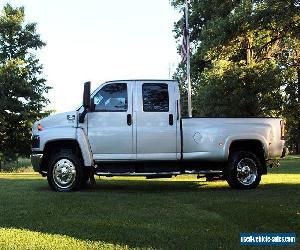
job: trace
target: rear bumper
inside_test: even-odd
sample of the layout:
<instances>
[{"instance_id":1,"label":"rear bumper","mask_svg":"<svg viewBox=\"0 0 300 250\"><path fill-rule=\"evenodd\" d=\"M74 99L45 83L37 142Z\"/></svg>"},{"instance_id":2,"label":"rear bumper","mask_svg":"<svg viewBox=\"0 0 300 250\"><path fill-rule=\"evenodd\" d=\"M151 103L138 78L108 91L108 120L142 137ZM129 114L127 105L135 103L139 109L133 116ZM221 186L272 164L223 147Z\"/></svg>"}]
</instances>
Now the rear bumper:
<instances>
[{"instance_id":1,"label":"rear bumper","mask_svg":"<svg viewBox=\"0 0 300 250\"><path fill-rule=\"evenodd\" d=\"M41 153L32 153L30 159L31 157L31 161L34 171L36 172L40 172L41 168L41 164L43 156L43 154Z\"/></svg>"}]
</instances>

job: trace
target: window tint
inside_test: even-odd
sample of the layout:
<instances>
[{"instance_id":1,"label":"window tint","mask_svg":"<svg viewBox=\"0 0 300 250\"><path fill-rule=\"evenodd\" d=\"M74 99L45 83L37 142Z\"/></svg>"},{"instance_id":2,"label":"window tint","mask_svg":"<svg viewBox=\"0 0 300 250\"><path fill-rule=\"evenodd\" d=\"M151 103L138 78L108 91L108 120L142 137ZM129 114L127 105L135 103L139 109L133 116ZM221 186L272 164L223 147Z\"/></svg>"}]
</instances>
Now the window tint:
<instances>
[{"instance_id":1,"label":"window tint","mask_svg":"<svg viewBox=\"0 0 300 250\"><path fill-rule=\"evenodd\" d=\"M167 84L157 83L145 83L142 88L143 94L143 111L146 112L168 112L169 110L169 103L168 86Z\"/></svg>"},{"instance_id":2,"label":"window tint","mask_svg":"<svg viewBox=\"0 0 300 250\"><path fill-rule=\"evenodd\" d=\"M127 97L127 84L125 83L112 83L114 84L109 84L103 87L94 97L95 111L127 111L128 104Z\"/></svg>"}]
</instances>

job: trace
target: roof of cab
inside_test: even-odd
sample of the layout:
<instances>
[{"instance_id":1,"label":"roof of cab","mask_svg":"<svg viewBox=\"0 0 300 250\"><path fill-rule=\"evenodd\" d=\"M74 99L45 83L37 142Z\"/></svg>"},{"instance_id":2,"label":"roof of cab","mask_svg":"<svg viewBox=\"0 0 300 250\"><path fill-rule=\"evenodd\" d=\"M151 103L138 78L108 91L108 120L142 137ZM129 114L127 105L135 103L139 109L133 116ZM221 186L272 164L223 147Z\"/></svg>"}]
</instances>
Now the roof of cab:
<instances>
[{"instance_id":1,"label":"roof of cab","mask_svg":"<svg viewBox=\"0 0 300 250\"><path fill-rule=\"evenodd\" d=\"M152 82L150 81L154 82L153 81L157 82L161 81L162 82L177 82L176 80L164 79L129 79L125 80L127 79L123 79L121 80L115 80L107 81L104 83L114 82L118 82L127 81L125 82L132 81L130 82L139 81L143 81Z\"/></svg>"}]
</instances>

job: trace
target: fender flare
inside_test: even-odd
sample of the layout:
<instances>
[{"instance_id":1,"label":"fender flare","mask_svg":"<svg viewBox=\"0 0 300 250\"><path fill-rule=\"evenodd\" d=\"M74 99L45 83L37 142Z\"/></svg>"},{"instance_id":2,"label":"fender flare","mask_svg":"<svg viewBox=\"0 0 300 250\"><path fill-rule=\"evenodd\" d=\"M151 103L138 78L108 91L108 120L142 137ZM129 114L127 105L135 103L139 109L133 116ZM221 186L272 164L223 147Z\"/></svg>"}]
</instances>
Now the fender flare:
<instances>
[{"instance_id":1,"label":"fender flare","mask_svg":"<svg viewBox=\"0 0 300 250\"><path fill-rule=\"evenodd\" d=\"M84 166L89 167L94 166L93 154L87 136L82 128L77 128L76 133L76 139L79 145L81 151L84 164Z\"/></svg>"},{"instance_id":2,"label":"fender flare","mask_svg":"<svg viewBox=\"0 0 300 250\"><path fill-rule=\"evenodd\" d=\"M223 154L224 159L228 159L229 155L229 150L232 143L238 141L256 141L260 143L261 143L262 146L264 151L264 157L266 158L268 154L268 145L266 140L263 136L255 134L247 134L249 135L244 135L228 137L225 143L225 145L224 156Z\"/></svg>"}]
</instances>

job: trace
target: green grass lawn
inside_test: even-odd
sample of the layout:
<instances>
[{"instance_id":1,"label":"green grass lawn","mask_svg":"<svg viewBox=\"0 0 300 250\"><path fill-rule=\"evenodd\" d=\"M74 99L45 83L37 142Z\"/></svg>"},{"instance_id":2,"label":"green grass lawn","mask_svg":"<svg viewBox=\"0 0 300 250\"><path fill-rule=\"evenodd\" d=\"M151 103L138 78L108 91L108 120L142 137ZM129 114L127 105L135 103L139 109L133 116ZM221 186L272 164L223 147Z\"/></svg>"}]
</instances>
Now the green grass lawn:
<instances>
[{"instance_id":1,"label":"green grass lawn","mask_svg":"<svg viewBox=\"0 0 300 250\"><path fill-rule=\"evenodd\" d=\"M299 248L300 218L300 157L287 157L278 168L272 169L267 176L263 176L261 184L257 189L240 191L230 189L225 181L208 183L197 180L195 176L182 176L171 179L151 180L146 180L142 178L97 178L97 186L95 191L89 189L73 193L58 193L50 191L46 179L32 173L0 174L0 249L130 249L134 248L147 249L240 249L239 236L240 232L296 232ZM277 247L265 249L283 249ZM262 249L256 246L253 249Z\"/></svg>"}]
</instances>

